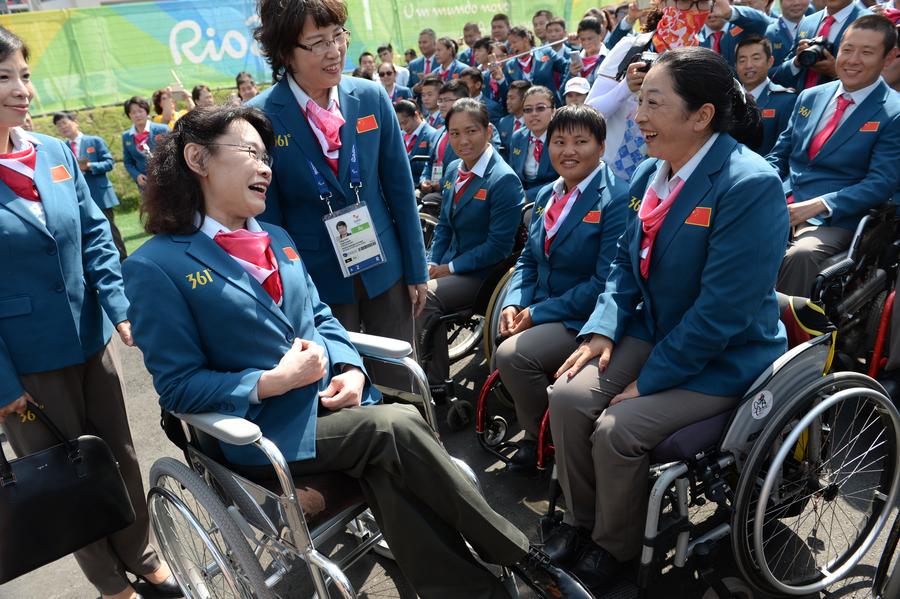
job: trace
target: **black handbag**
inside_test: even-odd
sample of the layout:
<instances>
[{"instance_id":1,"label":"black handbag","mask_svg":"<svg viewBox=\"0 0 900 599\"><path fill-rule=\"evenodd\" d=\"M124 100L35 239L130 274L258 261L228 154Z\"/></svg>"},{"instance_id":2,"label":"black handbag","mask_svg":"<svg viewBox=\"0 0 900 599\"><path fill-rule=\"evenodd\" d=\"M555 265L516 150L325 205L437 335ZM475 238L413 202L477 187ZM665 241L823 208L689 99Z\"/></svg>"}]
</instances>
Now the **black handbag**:
<instances>
[{"instance_id":1,"label":"black handbag","mask_svg":"<svg viewBox=\"0 0 900 599\"><path fill-rule=\"evenodd\" d=\"M0 446L0 584L45 565L128 526L135 521L135 513L117 463L107 444L97 436L85 435L68 441L46 414L30 401L29 407L60 441L59 445L10 461L6 458Z\"/></svg>"}]
</instances>

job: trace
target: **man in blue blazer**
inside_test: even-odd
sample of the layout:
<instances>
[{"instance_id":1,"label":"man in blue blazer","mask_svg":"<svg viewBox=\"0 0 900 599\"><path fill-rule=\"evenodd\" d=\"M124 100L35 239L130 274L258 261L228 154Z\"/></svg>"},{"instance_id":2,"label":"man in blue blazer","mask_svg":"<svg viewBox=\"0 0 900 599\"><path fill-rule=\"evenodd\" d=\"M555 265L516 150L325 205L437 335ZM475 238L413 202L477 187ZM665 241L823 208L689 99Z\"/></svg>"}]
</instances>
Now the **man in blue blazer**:
<instances>
[{"instance_id":1,"label":"man in blue blazer","mask_svg":"<svg viewBox=\"0 0 900 599\"><path fill-rule=\"evenodd\" d=\"M421 94L421 87L419 84L424 76L436 71L438 66L435 54L437 37L435 31L430 28L425 28L420 33L418 39L418 45L421 55L408 63L409 76L408 87L412 88L413 93L417 95Z\"/></svg>"},{"instance_id":2,"label":"man in blue blazer","mask_svg":"<svg viewBox=\"0 0 900 599\"><path fill-rule=\"evenodd\" d=\"M797 96L794 92L771 82L767 75L768 70L773 64L772 48L769 39L756 35L748 35L738 43L736 70L739 79L745 90L753 96L760 111L763 133L762 141L759 147L753 149L763 156L767 155L773 148L781 132L786 130Z\"/></svg>"},{"instance_id":3,"label":"man in blue blazer","mask_svg":"<svg viewBox=\"0 0 900 599\"><path fill-rule=\"evenodd\" d=\"M419 159L413 161L414 157L427 159L431 153L433 140L437 132L425 122L415 105L411 101L406 100L395 103L394 107L403 136L412 171L413 181L419 181L427 161Z\"/></svg>"},{"instance_id":4,"label":"man in blue blazer","mask_svg":"<svg viewBox=\"0 0 900 599\"><path fill-rule=\"evenodd\" d=\"M486 106L491 123L496 127L499 122L506 112L500 101L493 98L489 85L490 79L490 73L483 73L480 69L473 67L469 67L460 72L460 78L466 85L469 91L469 97L476 99Z\"/></svg>"},{"instance_id":5,"label":"man in blue blazer","mask_svg":"<svg viewBox=\"0 0 900 599\"><path fill-rule=\"evenodd\" d=\"M509 113L505 116L501 118L496 128L502 145L502 149L501 154L508 163L509 161L511 137L518 130L525 128L525 121L523 111L522 113L525 92L532 86L531 82L524 80L521 80L510 83L506 98L506 106Z\"/></svg>"},{"instance_id":6,"label":"man in blue blazer","mask_svg":"<svg viewBox=\"0 0 900 599\"><path fill-rule=\"evenodd\" d=\"M122 262L127 256L127 251L120 232L115 224L113 208L119 205L119 200L107 175L114 165L114 160L105 142L100 137L83 135L80 130L76 115L67 111L53 114L53 122L62 136L67 140L67 144L77 158L80 169L84 176L93 199L108 220L115 244Z\"/></svg>"},{"instance_id":7,"label":"man in blue blazer","mask_svg":"<svg viewBox=\"0 0 900 599\"><path fill-rule=\"evenodd\" d=\"M123 132L122 137L123 161L125 168L141 190L146 179L146 166L147 158L161 140L170 130L166 124L154 123L149 120L149 103L143 98L135 96L125 102L124 107L125 113L133 123L131 128Z\"/></svg>"},{"instance_id":8,"label":"man in blue blazer","mask_svg":"<svg viewBox=\"0 0 900 599\"><path fill-rule=\"evenodd\" d=\"M826 0L824 9L803 18L798 28L791 52L785 58L781 65L777 67L772 78L776 83L801 91L819 84L830 82L837 78L835 67L835 52L826 52L823 59L816 62L812 67L806 68L801 65L797 56L809 46L809 40L825 35L835 50L839 47L848 26L860 17L871 14L869 10L853 0Z\"/></svg>"},{"instance_id":9,"label":"man in blue blazer","mask_svg":"<svg viewBox=\"0 0 900 599\"><path fill-rule=\"evenodd\" d=\"M761 11L745 6L730 6L727 0L715 0L713 10L706 24L697 35L699 45L715 50L724 57L730 66L734 69L736 58L736 46L745 37L752 34L764 35L770 23L769 17Z\"/></svg>"},{"instance_id":10,"label":"man in blue blazer","mask_svg":"<svg viewBox=\"0 0 900 599\"><path fill-rule=\"evenodd\" d=\"M883 82L881 73L885 65L897 58L896 33L892 23L882 16L867 15L853 22L844 34L836 62L839 80L806 90L799 95L788 126L767 158L785 182L785 192L791 194L791 224L796 228L793 242L786 255L778 281L778 290L790 295L807 295L823 261L847 246L860 219L868 209L890 200L900 185L900 97Z\"/></svg>"},{"instance_id":11,"label":"man in blue blazer","mask_svg":"<svg viewBox=\"0 0 900 599\"><path fill-rule=\"evenodd\" d=\"M808 0L781 0L780 4L781 10L781 15L772 15L772 20L766 30L765 36L771 42L774 63L769 72L769 76L773 77L793 48L799 25L810 6Z\"/></svg>"}]
</instances>

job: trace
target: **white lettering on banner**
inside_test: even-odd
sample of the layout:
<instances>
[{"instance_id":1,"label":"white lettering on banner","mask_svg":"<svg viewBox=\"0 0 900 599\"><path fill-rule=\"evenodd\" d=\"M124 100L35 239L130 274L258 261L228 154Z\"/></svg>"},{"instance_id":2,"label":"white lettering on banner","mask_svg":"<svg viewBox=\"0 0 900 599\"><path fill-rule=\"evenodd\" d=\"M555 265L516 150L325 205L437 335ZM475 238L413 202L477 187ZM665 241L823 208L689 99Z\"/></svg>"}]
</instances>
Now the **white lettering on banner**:
<instances>
[{"instance_id":1,"label":"white lettering on banner","mask_svg":"<svg viewBox=\"0 0 900 599\"><path fill-rule=\"evenodd\" d=\"M442 17L460 15L476 15L480 13L488 13L492 15L499 12L510 12L510 2L506 1L502 1L485 3L476 3L469 0L466 2L452 6L418 7L409 2L403 6L403 16L407 19L419 18Z\"/></svg>"},{"instance_id":2,"label":"white lettering on banner","mask_svg":"<svg viewBox=\"0 0 900 599\"><path fill-rule=\"evenodd\" d=\"M218 62L227 56L233 59L240 59L246 56L248 50L255 56L261 55L258 45L254 42L249 42L247 36L248 31L258 22L258 16L253 15L244 22L249 27L245 33L235 30L228 30L222 37L220 47L216 47L216 30L209 26L205 31L207 39L204 46L203 41L203 31L200 24L192 20L179 21L171 30L169 36L169 45L173 60L176 65L181 65L185 58L193 64L199 64L207 61ZM203 47L200 51L196 52L199 46Z\"/></svg>"}]
</instances>

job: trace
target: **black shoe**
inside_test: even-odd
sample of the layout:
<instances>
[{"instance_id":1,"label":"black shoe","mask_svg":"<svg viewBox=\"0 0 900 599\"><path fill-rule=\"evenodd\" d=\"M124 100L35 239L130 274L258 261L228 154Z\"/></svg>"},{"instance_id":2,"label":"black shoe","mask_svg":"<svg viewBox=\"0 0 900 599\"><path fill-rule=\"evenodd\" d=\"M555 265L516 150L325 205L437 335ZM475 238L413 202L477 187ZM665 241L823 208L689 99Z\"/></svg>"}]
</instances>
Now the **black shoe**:
<instances>
[{"instance_id":1,"label":"black shoe","mask_svg":"<svg viewBox=\"0 0 900 599\"><path fill-rule=\"evenodd\" d=\"M581 557L572 569L572 573L576 576L595 593L599 593L610 587L616 580L623 565L618 561L607 551L590 540Z\"/></svg>"},{"instance_id":2,"label":"black shoe","mask_svg":"<svg viewBox=\"0 0 900 599\"><path fill-rule=\"evenodd\" d=\"M171 574L166 580L160 583L152 583L143 576L139 575L137 577L139 581L143 584L142 594L149 599L153 597L160 598L180 598L184 596L173 574Z\"/></svg>"},{"instance_id":3,"label":"black shoe","mask_svg":"<svg viewBox=\"0 0 900 599\"><path fill-rule=\"evenodd\" d=\"M582 527L577 527L561 522L548 537L542 549L552 562L558 565L564 565L571 561L577 560L582 549L590 543L590 531Z\"/></svg>"},{"instance_id":4,"label":"black shoe","mask_svg":"<svg viewBox=\"0 0 900 599\"><path fill-rule=\"evenodd\" d=\"M535 547L531 547L527 556L511 567L515 573L540 597L546 599L558 599L562 598L581 599L594 599L594 595L574 576L566 571L552 564L546 554Z\"/></svg>"},{"instance_id":5,"label":"black shoe","mask_svg":"<svg viewBox=\"0 0 900 599\"><path fill-rule=\"evenodd\" d=\"M512 457L507 467L510 471L519 472L530 472L536 470L537 462L538 445L536 441L522 440L517 443L517 451Z\"/></svg>"}]
</instances>

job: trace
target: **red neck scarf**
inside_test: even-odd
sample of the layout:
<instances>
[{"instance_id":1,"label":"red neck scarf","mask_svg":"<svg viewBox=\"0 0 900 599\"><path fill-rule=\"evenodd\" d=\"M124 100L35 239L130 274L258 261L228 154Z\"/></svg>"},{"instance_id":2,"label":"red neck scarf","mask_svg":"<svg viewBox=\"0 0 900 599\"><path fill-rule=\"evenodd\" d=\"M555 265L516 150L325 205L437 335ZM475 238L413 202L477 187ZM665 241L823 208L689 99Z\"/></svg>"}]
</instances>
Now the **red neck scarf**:
<instances>
[{"instance_id":1,"label":"red neck scarf","mask_svg":"<svg viewBox=\"0 0 900 599\"><path fill-rule=\"evenodd\" d=\"M650 262L652 255L652 251L656 236L661 228L668 212L684 185L684 180L679 179L676 185L662 202L651 186L647 188L638 214L641 224L643 233L640 246L640 272L643 279L648 279Z\"/></svg>"},{"instance_id":2,"label":"red neck scarf","mask_svg":"<svg viewBox=\"0 0 900 599\"><path fill-rule=\"evenodd\" d=\"M282 283L278 271L278 264L270 245L269 234L263 231L257 232L251 232L246 229L239 229L234 231L226 232L221 231L215 235L214 241L230 255L238 261L248 274L260 283L276 304L281 301L283 293Z\"/></svg>"},{"instance_id":3,"label":"red neck scarf","mask_svg":"<svg viewBox=\"0 0 900 599\"><path fill-rule=\"evenodd\" d=\"M40 196L34 184L34 170L36 162L36 150L32 144L27 142L27 149L0 155L0 180L8 186L17 196L30 201L40 201Z\"/></svg>"}]
</instances>

